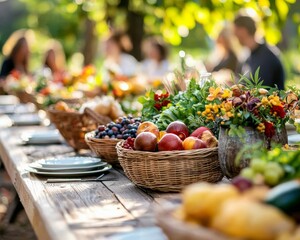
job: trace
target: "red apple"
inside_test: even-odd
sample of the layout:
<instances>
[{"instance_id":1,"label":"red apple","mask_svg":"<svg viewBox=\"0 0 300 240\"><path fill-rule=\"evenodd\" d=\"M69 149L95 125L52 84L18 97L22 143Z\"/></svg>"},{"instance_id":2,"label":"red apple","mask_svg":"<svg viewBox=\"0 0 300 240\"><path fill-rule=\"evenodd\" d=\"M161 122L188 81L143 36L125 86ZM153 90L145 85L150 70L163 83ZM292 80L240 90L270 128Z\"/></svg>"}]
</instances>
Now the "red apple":
<instances>
[{"instance_id":1,"label":"red apple","mask_svg":"<svg viewBox=\"0 0 300 240\"><path fill-rule=\"evenodd\" d=\"M188 137L183 141L183 146L184 150L189 150L196 149L207 148L207 144L206 146L205 142L200 139L196 137L190 137L192 136Z\"/></svg>"},{"instance_id":2,"label":"red apple","mask_svg":"<svg viewBox=\"0 0 300 240\"><path fill-rule=\"evenodd\" d=\"M161 139L158 143L158 150L161 151L167 151L180 150L184 150L183 148L181 139L176 135L171 133L166 133Z\"/></svg>"},{"instance_id":3,"label":"red apple","mask_svg":"<svg viewBox=\"0 0 300 240\"><path fill-rule=\"evenodd\" d=\"M138 135L143 132L150 132L156 135L156 136L158 139L160 135L158 127L153 123L149 121L144 121L146 122L141 123L138 128L137 131L137 135Z\"/></svg>"},{"instance_id":4,"label":"red apple","mask_svg":"<svg viewBox=\"0 0 300 240\"><path fill-rule=\"evenodd\" d=\"M176 135L182 140L189 136L189 131L187 127L183 122L179 121L175 121L171 123L170 123L167 128L166 131L168 133L172 133Z\"/></svg>"},{"instance_id":5,"label":"red apple","mask_svg":"<svg viewBox=\"0 0 300 240\"><path fill-rule=\"evenodd\" d=\"M212 132L207 130L203 132L201 138L202 141L205 142L208 148L217 147L218 145L218 141L215 136L211 133Z\"/></svg>"},{"instance_id":6,"label":"red apple","mask_svg":"<svg viewBox=\"0 0 300 240\"><path fill-rule=\"evenodd\" d=\"M211 132L209 128L205 127L200 127L196 129L190 136L196 137L200 139L201 139L202 135L204 131L209 131Z\"/></svg>"},{"instance_id":7,"label":"red apple","mask_svg":"<svg viewBox=\"0 0 300 240\"><path fill-rule=\"evenodd\" d=\"M150 151L152 152L156 150L157 140L157 139L156 135L150 132L143 132L138 135L137 136L134 142L134 146L135 150L146 151Z\"/></svg>"}]
</instances>

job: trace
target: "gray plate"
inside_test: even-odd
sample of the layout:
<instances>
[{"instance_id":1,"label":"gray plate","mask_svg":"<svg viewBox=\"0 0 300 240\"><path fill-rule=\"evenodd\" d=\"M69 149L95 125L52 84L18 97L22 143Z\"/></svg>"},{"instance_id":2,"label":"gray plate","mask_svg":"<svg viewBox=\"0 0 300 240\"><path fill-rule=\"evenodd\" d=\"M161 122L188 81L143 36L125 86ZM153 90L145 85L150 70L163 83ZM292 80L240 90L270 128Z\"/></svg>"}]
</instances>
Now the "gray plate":
<instances>
[{"instance_id":1,"label":"gray plate","mask_svg":"<svg viewBox=\"0 0 300 240\"><path fill-rule=\"evenodd\" d=\"M96 175L94 174L105 172L111 169L113 167L110 165L106 165L105 167L100 169L88 171L67 172L47 172L39 171L36 169L35 169L28 167L26 169L28 172L33 173L39 175L51 177L61 177L59 178L66 177L79 177L83 176Z\"/></svg>"},{"instance_id":2,"label":"gray plate","mask_svg":"<svg viewBox=\"0 0 300 240\"><path fill-rule=\"evenodd\" d=\"M35 169L39 171L46 172L56 172L65 171L72 172L85 171L89 171L98 169L107 165L107 163L105 162L101 162L92 166L77 166L57 168L48 168L41 166L41 165L34 162L34 163L29 164L29 167Z\"/></svg>"},{"instance_id":3,"label":"gray plate","mask_svg":"<svg viewBox=\"0 0 300 240\"><path fill-rule=\"evenodd\" d=\"M89 166L93 166L100 163L101 161L102 160L98 158L88 157L74 156L76 157L63 157L57 158L43 159L36 162L37 163L41 165L42 167L47 168L60 168L65 167L67 168L72 167L85 166L85 167Z\"/></svg>"}]
</instances>

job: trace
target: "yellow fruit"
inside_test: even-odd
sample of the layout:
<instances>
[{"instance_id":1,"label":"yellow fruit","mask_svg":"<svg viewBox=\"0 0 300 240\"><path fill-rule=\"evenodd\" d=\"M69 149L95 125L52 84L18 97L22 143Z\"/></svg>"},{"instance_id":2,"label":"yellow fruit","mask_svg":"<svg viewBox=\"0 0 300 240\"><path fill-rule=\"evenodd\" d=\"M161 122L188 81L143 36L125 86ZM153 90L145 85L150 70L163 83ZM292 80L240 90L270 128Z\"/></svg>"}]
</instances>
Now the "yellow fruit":
<instances>
[{"instance_id":1,"label":"yellow fruit","mask_svg":"<svg viewBox=\"0 0 300 240\"><path fill-rule=\"evenodd\" d=\"M212 220L211 227L229 236L234 237L251 240L272 240L277 238L283 233L292 231L295 227L295 223L275 207L251 200L243 198L227 200L223 205L218 213Z\"/></svg>"},{"instance_id":2,"label":"yellow fruit","mask_svg":"<svg viewBox=\"0 0 300 240\"><path fill-rule=\"evenodd\" d=\"M189 186L184 190L183 195L183 205L187 216L198 220L205 224L209 222L212 217L216 214L223 203L227 200L239 196L239 194L237 190L234 186L230 185L224 184L215 185L206 183L196 183Z\"/></svg>"}]
</instances>

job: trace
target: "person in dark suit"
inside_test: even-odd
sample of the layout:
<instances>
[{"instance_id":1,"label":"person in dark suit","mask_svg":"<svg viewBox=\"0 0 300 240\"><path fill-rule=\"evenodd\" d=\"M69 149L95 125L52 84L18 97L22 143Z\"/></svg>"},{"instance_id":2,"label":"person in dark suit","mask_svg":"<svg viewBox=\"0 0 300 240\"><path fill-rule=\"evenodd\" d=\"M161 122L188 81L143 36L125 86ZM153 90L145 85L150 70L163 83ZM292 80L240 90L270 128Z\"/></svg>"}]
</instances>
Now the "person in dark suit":
<instances>
[{"instance_id":1,"label":"person in dark suit","mask_svg":"<svg viewBox=\"0 0 300 240\"><path fill-rule=\"evenodd\" d=\"M240 73L244 74L249 76L250 73L254 74L257 69L260 68L259 73L260 80L262 80L264 86L274 87L276 86L280 89L284 89L285 74L284 71L283 66L279 58L280 51L276 47L272 47L268 45L264 42L261 43L256 40L256 23L252 17L245 15L237 15L234 21L234 30L235 34L239 41L241 45L247 47L251 52L250 56L246 60L240 67Z\"/></svg>"}]
</instances>

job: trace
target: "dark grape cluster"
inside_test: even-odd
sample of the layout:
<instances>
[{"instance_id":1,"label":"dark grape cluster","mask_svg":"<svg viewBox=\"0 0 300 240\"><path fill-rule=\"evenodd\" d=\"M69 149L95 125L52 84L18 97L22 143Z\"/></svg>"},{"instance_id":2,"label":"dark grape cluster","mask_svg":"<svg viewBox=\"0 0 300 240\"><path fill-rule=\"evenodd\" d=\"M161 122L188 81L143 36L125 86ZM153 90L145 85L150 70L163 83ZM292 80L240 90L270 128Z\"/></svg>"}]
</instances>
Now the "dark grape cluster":
<instances>
[{"instance_id":1,"label":"dark grape cluster","mask_svg":"<svg viewBox=\"0 0 300 240\"><path fill-rule=\"evenodd\" d=\"M130 137L126 139L126 142L125 140L122 146L123 148L128 149L133 149L134 151L134 144L135 138L132 138Z\"/></svg>"},{"instance_id":2,"label":"dark grape cluster","mask_svg":"<svg viewBox=\"0 0 300 240\"><path fill-rule=\"evenodd\" d=\"M137 130L141 122L141 118L134 118L130 116L126 117L121 117L116 120L116 122L111 122L106 125L102 125L98 126L98 128L95 132L95 136L96 138L107 139L123 139L125 140L130 137L135 139Z\"/></svg>"}]
</instances>

